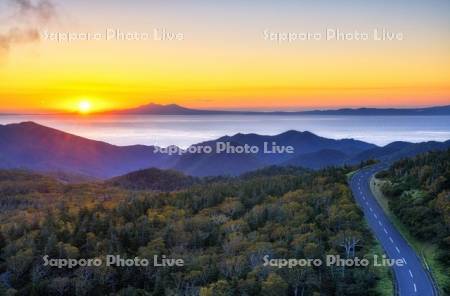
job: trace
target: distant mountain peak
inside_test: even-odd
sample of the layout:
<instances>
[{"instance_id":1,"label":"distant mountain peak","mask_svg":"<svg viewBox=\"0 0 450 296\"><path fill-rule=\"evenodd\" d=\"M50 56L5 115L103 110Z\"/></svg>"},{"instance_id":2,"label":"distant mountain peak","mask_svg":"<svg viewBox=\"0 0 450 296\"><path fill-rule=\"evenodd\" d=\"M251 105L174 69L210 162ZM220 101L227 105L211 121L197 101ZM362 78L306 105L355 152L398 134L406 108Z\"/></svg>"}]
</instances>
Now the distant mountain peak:
<instances>
[{"instance_id":1,"label":"distant mountain peak","mask_svg":"<svg viewBox=\"0 0 450 296\"><path fill-rule=\"evenodd\" d=\"M22 121L24 122L14 123L3 125L4 126L42 126L32 121Z\"/></svg>"},{"instance_id":2,"label":"distant mountain peak","mask_svg":"<svg viewBox=\"0 0 450 296\"><path fill-rule=\"evenodd\" d=\"M128 109L131 110L149 110L147 111L156 110L169 110L167 109L174 110L188 110L188 109L179 105L175 104L165 104L167 105L154 103L150 103L137 107L138 108Z\"/></svg>"},{"instance_id":3,"label":"distant mountain peak","mask_svg":"<svg viewBox=\"0 0 450 296\"><path fill-rule=\"evenodd\" d=\"M319 136L309 131L302 131L292 130L288 130L288 131L281 133L280 136L296 136L300 135L305 136L310 136L319 137Z\"/></svg>"},{"instance_id":4,"label":"distant mountain peak","mask_svg":"<svg viewBox=\"0 0 450 296\"><path fill-rule=\"evenodd\" d=\"M213 113L216 111L207 111L191 109L175 104L165 104L150 103L135 108L120 110L112 111L107 113L120 114L140 114L163 115L192 115L209 113Z\"/></svg>"},{"instance_id":5,"label":"distant mountain peak","mask_svg":"<svg viewBox=\"0 0 450 296\"><path fill-rule=\"evenodd\" d=\"M189 108L172 103L170 104L158 104L152 102L135 108L112 111L106 113L119 114L140 114L163 115L224 115L231 114L244 115L248 114L257 115L338 115L380 116L395 115L450 115L450 105L446 106L438 106L422 108L373 108L363 107L354 109L350 108L323 110L299 111L275 111L271 112L251 111L211 110L195 109Z\"/></svg>"},{"instance_id":6,"label":"distant mountain peak","mask_svg":"<svg viewBox=\"0 0 450 296\"><path fill-rule=\"evenodd\" d=\"M143 108L147 107L152 108L173 108L173 107L185 109L187 108L181 106L177 104L171 103L173 104L161 104L153 103L149 103L147 104L141 105L141 106L137 108Z\"/></svg>"}]
</instances>

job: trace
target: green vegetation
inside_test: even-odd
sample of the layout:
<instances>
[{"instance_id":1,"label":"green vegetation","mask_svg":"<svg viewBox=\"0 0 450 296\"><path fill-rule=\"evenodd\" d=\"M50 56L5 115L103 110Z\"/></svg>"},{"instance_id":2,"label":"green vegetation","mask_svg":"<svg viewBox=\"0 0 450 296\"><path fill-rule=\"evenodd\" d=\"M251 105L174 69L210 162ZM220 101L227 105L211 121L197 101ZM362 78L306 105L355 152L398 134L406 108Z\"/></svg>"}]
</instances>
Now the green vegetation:
<instances>
[{"instance_id":1,"label":"green vegetation","mask_svg":"<svg viewBox=\"0 0 450 296\"><path fill-rule=\"evenodd\" d=\"M379 291L378 279L383 277L372 267L345 268L333 266L282 268L264 266L263 256L268 255L272 258L323 258L327 254L338 254L344 257L372 257L374 241L363 220L362 214L354 202L346 182L346 175L350 169L332 169L314 172L291 168L269 168L237 178L206 180L185 189L171 192L133 191L106 183L62 184L53 179L20 171L0 171L0 294L21 295L320 295L387 295ZM154 255L166 255L171 258L182 258L186 262L184 267L79 267L71 269L43 266L43 256L48 254L52 258L101 258L108 254L119 254L125 258L148 258L152 261Z\"/></svg>"},{"instance_id":2,"label":"green vegetation","mask_svg":"<svg viewBox=\"0 0 450 296\"><path fill-rule=\"evenodd\" d=\"M200 183L200 179L195 177L187 176L179 172L171 170L162 170L154 168L144 170L136 171L113 179L107 182L107 184L120 187L131 190L143 190L166 191L173 191L189 187L196 183Z\"/></svg>"},{"instance_id":3,"label":"green vegetation","mask_svg":"<svg viewBox=\"0 0 450 296\"><path fill-rule=\"evenodd\" d=\"M378 279L377 283L375 287L375 291L380 295L385 296L390 296L394 295L393 278L391 269L388 267L374 267L373 272L377 275ZM379 243L375 243L369 253L370 254L377 255L380 257L385 253L381 247Z\"/></svg>"},{"instance_id":4,"label":"green vegetation","mask_svg":"<svg viewBox=\"0 0 450 296\"><path fill-rule=\"evenodd\" d=\"M394 286L392 272L389 267L378 267L373 269L373 272L378 276L378 280L374 289L378 295L386 296L390 296L394 295ZM378 255L380 257L385 253L381 246L378 242L375 242L372 247L369 253L374 255ZM346 174L347 179L351 179L353 175L358 171L354 169ZM368 162L367 165L371 165L376 162ZM362 162L359 167L366 166Z\"/></svg>"},{"instance_id":5,"label":"green vegetation","mask_svg":"<svg viewBox=\"0 0 450 296\"><path fill-rule=\"evenodd\" d=\"M412 159L408 159L397 162L388 171L379 173L376 178L383 178L374 180L372 187L378 200L393 222L419 254L423 257L424 261L430 268L441 290L445 293L450 293L450 180L450 150L446 151L427 153Z\"/></svg>"}]
</instances>

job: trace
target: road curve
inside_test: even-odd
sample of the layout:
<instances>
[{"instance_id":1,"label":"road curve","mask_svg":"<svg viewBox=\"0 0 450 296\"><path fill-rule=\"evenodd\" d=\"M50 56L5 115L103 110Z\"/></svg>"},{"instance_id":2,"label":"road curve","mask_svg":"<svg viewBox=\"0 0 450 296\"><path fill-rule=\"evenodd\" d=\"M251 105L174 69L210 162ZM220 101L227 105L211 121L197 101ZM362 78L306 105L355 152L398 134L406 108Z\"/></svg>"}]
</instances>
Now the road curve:
<instances>
[{"instance_id":1,"label":"road curve","mask_svg":"<svg viewBox=\"0 0 450 296\"><path fill-rule=\"evenodd\" d=\"M373 175L379 171L387 168L388 164L377 164L360 170L352 176L350 183L351 189L356 200L363 211L368 224L385 251L387 256L392 259L402 259L406 263L403 267L397 266L393 267L399 295L410 296L416 295L421 296L425 296L429 295L436 296L434 285L414 250L410 246L391 222L373 195L370 188L370 180Z\"/></svg>"}]
</instances>

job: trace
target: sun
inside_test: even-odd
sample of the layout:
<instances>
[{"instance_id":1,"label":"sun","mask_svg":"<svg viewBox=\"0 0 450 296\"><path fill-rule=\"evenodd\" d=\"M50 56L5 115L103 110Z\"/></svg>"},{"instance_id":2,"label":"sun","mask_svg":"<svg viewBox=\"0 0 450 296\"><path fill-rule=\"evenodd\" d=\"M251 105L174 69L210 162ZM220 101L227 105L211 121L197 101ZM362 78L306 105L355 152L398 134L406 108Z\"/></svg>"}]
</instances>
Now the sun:
<instances>
[{"instance_id":1,"label":"sun","mask_svg":"<svg viewBox=\"0 0 450 296\"><path fill-rule=\"evenodd\" d=\"M79 113L86 114L91 112L92 105L90 101L87 100L83 100L78 103L78 109Z\"/></svg>"}]
</instances>

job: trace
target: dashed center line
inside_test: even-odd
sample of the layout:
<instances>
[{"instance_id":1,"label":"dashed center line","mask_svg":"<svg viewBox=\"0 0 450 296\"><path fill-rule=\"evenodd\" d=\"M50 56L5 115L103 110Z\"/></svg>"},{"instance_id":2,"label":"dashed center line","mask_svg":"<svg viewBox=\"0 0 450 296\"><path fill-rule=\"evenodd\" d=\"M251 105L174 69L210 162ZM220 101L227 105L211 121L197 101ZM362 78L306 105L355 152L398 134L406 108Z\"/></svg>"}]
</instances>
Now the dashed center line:
<instances>
[{"instance_id":1,"label":"dashed center line","mask_svg":"<svg viewBox=\"0 0 450 296\"><path fill-rule=\"evenodd\" d=\"M366 205L369 206L368 198L363 194L361 186L362 179L360 178L357 185L361 196ZM383 227L384 234L388 234L388 230L384 227L383 226L383 224L378 218L377 214L375 214L373 208L369 207L370 212L373 213L374 218L378 221L379 226L380 226ZM414 276L411 269L408 269L408 272L411 279L415 278L414 277ZM417 287L415 282L413 282L413 284L414 292L417 293ZM395 248L398 254L402 253L401 252L397 245ZM389 239L392 244L394 244L394 239L390 236L389 235ZM402 257L404 263L407 264L406 258Z\"/></svg>"}]
</instances>

